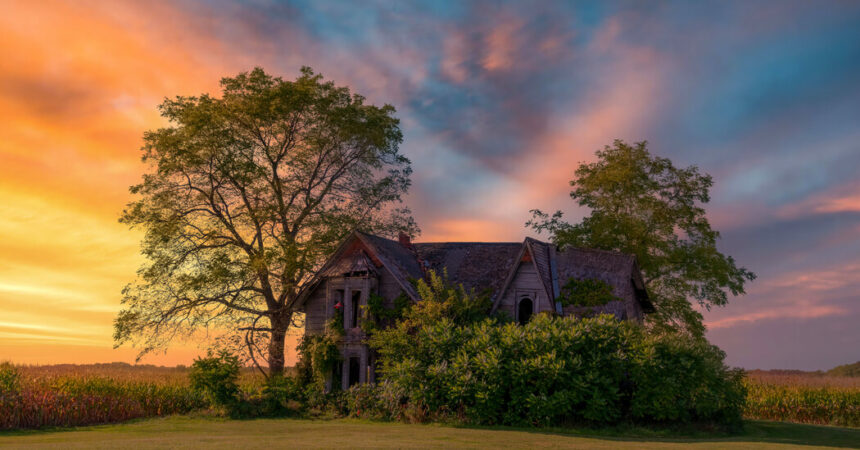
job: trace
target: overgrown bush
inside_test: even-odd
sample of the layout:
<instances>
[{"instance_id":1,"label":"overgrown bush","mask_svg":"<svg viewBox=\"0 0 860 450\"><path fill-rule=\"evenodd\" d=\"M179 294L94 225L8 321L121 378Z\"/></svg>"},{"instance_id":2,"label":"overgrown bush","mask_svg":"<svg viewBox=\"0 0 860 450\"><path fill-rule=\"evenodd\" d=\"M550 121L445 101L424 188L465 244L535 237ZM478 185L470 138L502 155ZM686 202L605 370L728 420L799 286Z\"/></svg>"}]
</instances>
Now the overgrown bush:
<instances>
[{"instance_id":1,"label":"overgrown bush","mask_svg":"<svg viewBox=\"0 0 860 450\"><path fill-rule=\"evenodd\" d=\"M612 286L604 281L597 279L582 279L570 278L562 288L560 297L558 299L563 306L574 305L572 306L589 307L600 306L620 299L614 295Z\"/></svg>"},{"instance_id":2,"label":"overgrown bush","mask_svg":"<svg viewBox=\"0 0 860 450\"><path fill-rule=\"evenodd\" d=\"M741 372L729 370L723 363L724 353L702 340L694 340L671 334L652 336L636 324L605 315L594 318L555 317L544 314L538 315L525 325L501 322L476 314L482 303L460 288L456 290L446 286L444 280L430 273L431 284L419 285L422 301L412 306L395 326L375 332L369 343L377 352L381 366L379 377L386 381L377 394L392 400L379 402L390 416L412 421L455 419L480 424L531 425L545 426L572 423L600 425L629 421L646 422L709 422L727 425L737 423L743 406L744 392Z\"/></svg>"},{"instance_id":3,"label":"overgrown bush","mask_svg":"<svg viewBox=\"0 0 860 450\"><path fill-rule=\"evenodd\" d=\"M629 412L633 418L655 421L690 422L712 422L728 424L740 423L746 395L746 390L743 384L743 371L739 369L729 370L724 364L725 354L718 347L711 345L703 339L691 339L687 336L669 334L657 336L642 336L636 343L630 368L631 379L634 384Z\"/></svg>"},{"instance_id":4,"label":"overgrown bush","mask_svg":"<svg viewBox=\"0 0 860 450\"><path fill-rule=\"evenodd\" d=\"M240 370L240 365L238 357L226 351L222 351L217 354L209 351L206 357L199 357L193 362L189 374L189 378L192 389L202 393L216 408L222 408L234 413L242 398L237 382Z\"/></svg>"},{"instance_id":5,"label":"overgrown bush","mask_svg":"<svg viewBox=\"0 0 860 450\"><path fill-rule=\"evenodd\" d=\"M302 405L306 402L304 388L301 384L299 378L295 376L286 376L281 375L268 378L264 384L258 398L252 399L252 403L257 403L255 415L270 416L283 416L292 414L302 409Z\"/></svg>"},{"instance_id":6,"label":"overgrown bush","mask_svg":"<svg viewBox=\"0 0 860 450\"><path fill-rule=\"evenodd\" d=\"M708 422L731 425L739 420L744 396L740 372L731 371L722 364L722 352L704 342L686 342L676 336L649 336L638 326L606 315L583 319L538 315L526 325L500 324L488 319L478 323L458 326L446 318L419 326L412 335L405 336L396 329L382 333L373 341L383 363L383 377L388 383L386 390L402 393L400 404L410 405L388 414L403 416L403 410L421 408L436 418L460 418L472 423L545 426L578 423L601 425L627 420L643 422Z\"/></svg>"},{"instance_id":7,"label":"overgrown bush","mask_svg":"<svg viewBox=\"0 0 860 450\"><path fill-rule=\"evenodd\" d=\"M330 328L325 334L305 334L297 347L299 358L296 367L297 382L308 389L323 392L327 378L342 360L339 348L339 344L343 334L337 329Z\"/></svg>"}]
</instances>

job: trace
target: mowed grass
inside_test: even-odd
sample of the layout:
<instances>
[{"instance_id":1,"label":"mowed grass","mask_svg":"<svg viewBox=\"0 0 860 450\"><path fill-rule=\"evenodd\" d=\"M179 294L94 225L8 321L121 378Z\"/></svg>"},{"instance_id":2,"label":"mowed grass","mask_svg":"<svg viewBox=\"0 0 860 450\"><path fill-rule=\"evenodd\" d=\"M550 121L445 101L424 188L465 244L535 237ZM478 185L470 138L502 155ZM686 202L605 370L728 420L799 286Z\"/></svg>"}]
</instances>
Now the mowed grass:
<instances>
[{"instance_id":1,"label":"mowed grass","mask_svg":"<svg viewBox=\"0 0 860 450\"><path fill-rule=\"evenodd\" d=\"M860 430L834 427L756 421L748 422L740 435L712 437L680 437L657 432L637 429L619 430L564 430L456 427L439 425L416 425L348 420L265 419L241 421L200 417L175 416L165 418L147 419L119 425L106 425L68 430L0 432L0 448L197 448L203 446L210 448L531 448L638 448L645 449L668 448L810 448L817 447L860 448Z\"/></svg>"}]
</instances>

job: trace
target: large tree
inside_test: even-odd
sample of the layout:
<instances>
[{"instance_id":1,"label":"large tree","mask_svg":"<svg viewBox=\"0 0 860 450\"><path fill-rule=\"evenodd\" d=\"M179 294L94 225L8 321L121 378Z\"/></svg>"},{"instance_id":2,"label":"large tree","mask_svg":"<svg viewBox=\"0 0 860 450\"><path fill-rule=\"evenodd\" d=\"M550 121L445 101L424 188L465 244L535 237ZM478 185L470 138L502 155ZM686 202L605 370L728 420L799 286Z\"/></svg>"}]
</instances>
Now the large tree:
<instances>
[{"instance_id":1,"label":"large tree","mask_svg":"<svg viewBox=\"0 0 860 450\"><path fill-rule=\"evenodd\" d=\"M347 233L357 228L385 235L418 232L407 208L397 208L410 183L410 161L398 152L402 136L393 106L366 105L364 98L323 79L307 67L295 81L285 81L258 69L221 80L221 98L206 95L165 99L159 109L170 125L144 134L143 161L149 165L141 183L130 188L139 197L124 210L120 222L145 231L141 251L146 258L135 281L123 289L123 306L114 323L116 345L130 342L140 348L142 354L165 347L176 337L199 336L205 328L226 331L246 346L250 356L267 362L270 375L283 373L285 336L297 320L295 304L299 292L324 259Z\"/></svg>"},{"instance_id":2,"label":"large tree","mask_svg":"<svg viewBox=\"0 0 860 450\"><path fill-rule=\"evenodd\" d=\"M727 304L729 293L736 296L744 293L744 284L756 276L744 267L738 267L732 257L722 254L717 248L719 233L711 228L703 206L710 200L709 191L713 183L711 176L700 173L697 167L677 168L668 159L650 155L645 141L630 145L617 139L612 145L596 152L597 162L580 164L571 183L571 198L591 212L580 223L571 224L563 220L562 212L558 211L551 215L533 209L533 218L526 224L539 232L548 231L556 245L613 250L635 255L645 278L646 289L657 311L649 316L649 322L657 329L683 330L695 336L703 336L702 315L693 307L691 301L708 308Z\"/></svg>"}]
</instances>

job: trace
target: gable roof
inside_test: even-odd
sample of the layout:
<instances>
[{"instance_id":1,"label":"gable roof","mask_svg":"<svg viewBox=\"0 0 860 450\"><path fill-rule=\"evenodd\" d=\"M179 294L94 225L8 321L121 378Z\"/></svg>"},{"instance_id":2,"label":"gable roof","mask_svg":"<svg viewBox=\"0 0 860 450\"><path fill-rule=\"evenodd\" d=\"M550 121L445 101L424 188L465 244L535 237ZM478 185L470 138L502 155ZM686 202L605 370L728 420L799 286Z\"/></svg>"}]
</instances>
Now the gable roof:
<instances>
[{"instance_id":1,"label":"gable roof","mask_svg":"<svg viewBox=\"0 0 860 450\"><path fill-rule=\"evenodd\" d=\"M634 256L617 252L576 248L557 250L554 245L528 237L522 242L454 242L402 244L396 241L354 230L344 241L300 294L297 305L301 306L308 294L323 278L359 271L363 266L372 269L381 265L394 277L408 296L417 301L419 296L411 280L424 278L426 269L441 273L446 270L450 282L463 285L467 290L474 289L478 292L488 288L493 292L493 311L513 279L521 262L533 264L549 298L555 300L559 294L559 280L591 278L603 280L614 286L622 286L632 280L639 300L645 310L652 313L653 308L645 293L643 281ZM363 247L346 258L341 258L356 240Z\"/></svg>"},{"instance_id":2,"label":"gable roof","mask_svg":"<svg viewBox=\"0 0 860 450\"><path fill-rule=\"evenodd\" d=\"M519 244L520 249L515 259L513 260L506 277L499 291L495 293L491 310L493 312L497 309L502 297L513 281L519 267L523 263L532 264L536 271L546 292L547 298L553 299L557 296L552 284L552 274L550 270L552 266L548 249L544 248L545 244L532 238L527 237L523 243Z\"/></svg>"},{"instance_id":3,"label":"gable roof","mask_svg":"<svg viewBox=\"0 0 860 450\"><path fill-rule=\"evenodd\" d=\"M418 294L409 278L422 278L423 274L415 257L410 250L405 248L396 241L357 231L353 231L343 241L322 267L306 285L299 294L296 303L297 308L301 308L308 296L325 277L338 276L357 271L352 269L370 261L372 267L376 266L372 260L376 258L381 264L381 269L389 271L407 295L415 301L419 299ZM359 249L348 258L342 258L356 241L364 248ZM367 261L363 260L355 254L363 255Z\"/></svg>"},{"instance_id":4,"label":"gable roof","mask_svg":"<svg viewBox=\"0 0 860 450\"><path fill-rule=\"evenodd\" d=\"M356 231L355 235L370 248L383 263L384 265L395 278L404 290L412 299L417 301L419 299L418 294L410 280L423 278L424 274L413 252L409 249L396 241Z\"/></svg>"}]
</instances>

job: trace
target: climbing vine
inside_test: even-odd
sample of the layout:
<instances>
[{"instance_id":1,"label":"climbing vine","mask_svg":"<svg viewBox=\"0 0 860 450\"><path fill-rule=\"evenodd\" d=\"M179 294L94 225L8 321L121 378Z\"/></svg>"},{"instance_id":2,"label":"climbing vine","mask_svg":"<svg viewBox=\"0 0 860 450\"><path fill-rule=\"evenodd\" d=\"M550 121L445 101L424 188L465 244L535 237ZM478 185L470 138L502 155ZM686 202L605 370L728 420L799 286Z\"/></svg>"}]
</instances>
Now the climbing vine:
<instances>
[{"instance_id":1,"label":"climbing vine","mask_svg":"<svg viewBox=\"0 0 860 450\"><path fill-rule=\"evenodd\" d=\"M604 305L612 301L620 299L614 295L612 286L602 280L592 279L585 279L579 280L571 277L561 289L561 294L559 298L563 306L575 306L592 307Z\"/></svg>"},{"instance_id":2,"label":"climbing vine","mask_svg":"<svg viewBox=\"0 0 860 450\"><path fill-rule=\"evenodd\" d=\"M370 294L367 301L367 305L363 307L365 315L361 325L366 334L370 334L379 329L393 323L398 320L403 316L405 310L411 305L411 299L402 291L393 301L393 307L388 309L385 305L385 298L377 294Z\"/></svg>"},{"instance_id":3,"label":"climbing vine","mask_svg":"<svg viewBox=\"0 0 860 450\"><path fill-rule=\"evenodd\" d=\"M342 335L335 330L330 329L325 334L306 334L300 342L297 348L300 357L296 367L299 376L306 380L303 381L316 385L321 392L324 387L327 376L342 360L339 345Z\"/></svg>"}]
</instances>

